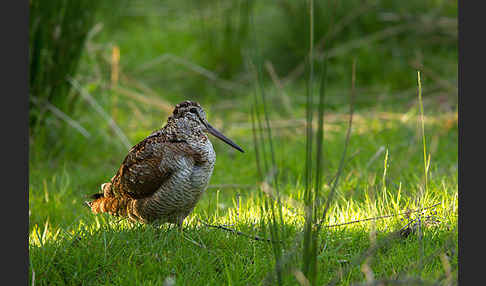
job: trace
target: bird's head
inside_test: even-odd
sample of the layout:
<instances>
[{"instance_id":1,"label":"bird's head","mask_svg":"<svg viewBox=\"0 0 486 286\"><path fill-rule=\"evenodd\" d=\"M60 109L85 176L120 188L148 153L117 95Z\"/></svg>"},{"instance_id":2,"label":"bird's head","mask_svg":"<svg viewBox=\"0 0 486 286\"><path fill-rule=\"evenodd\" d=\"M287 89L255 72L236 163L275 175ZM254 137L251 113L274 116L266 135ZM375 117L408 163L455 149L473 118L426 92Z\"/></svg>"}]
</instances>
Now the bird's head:
<instances>
[{"instance_id":1,"label":"bird's head","mask_svg":"<svg viewBox=\"0 0 486 286\"><path fill-rule=\"evenodd\" d=\"M199 103L191 101L184 101L184 102L177 104L171 117L169 117L168 124L170 127L174 128L173 133L179 135L177 136L185 140L190 140L198 136L203 132L209 133L241 152L244 152L243 149L216 129L209 124L205 112Z\"/></svg>"}]
</instances>

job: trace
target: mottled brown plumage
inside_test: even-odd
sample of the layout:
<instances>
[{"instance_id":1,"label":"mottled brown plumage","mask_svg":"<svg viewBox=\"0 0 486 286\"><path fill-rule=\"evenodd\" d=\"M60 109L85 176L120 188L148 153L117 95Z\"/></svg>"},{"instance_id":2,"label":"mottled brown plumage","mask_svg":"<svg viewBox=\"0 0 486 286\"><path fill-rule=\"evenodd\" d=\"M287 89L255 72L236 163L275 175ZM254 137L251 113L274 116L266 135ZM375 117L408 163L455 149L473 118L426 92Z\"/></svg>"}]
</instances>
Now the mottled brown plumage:
<instances>
[{"instance_id":1,"label":"mottled brown plumage","mask_svg":"<svg viewBox=\"0 0 486 286\"><path fill-rule=\"evenodd\" d=\"M190 214L206 188L212 173L216 157L213 147L206 133L210 133L243 153L241 148L212 127L206 120L206 114L199 104L195 102L186 101L177 105L172 114L163 128L154 132L138 144L131 148L114 177L107 183L101 185L102 192L92 196L93 201L87 202L93 213L107 212L113 215L127 217L134 221L149 223L156 221L163 222L175 223L181 226L184 219Z\"/></svg>"}]
</instances>

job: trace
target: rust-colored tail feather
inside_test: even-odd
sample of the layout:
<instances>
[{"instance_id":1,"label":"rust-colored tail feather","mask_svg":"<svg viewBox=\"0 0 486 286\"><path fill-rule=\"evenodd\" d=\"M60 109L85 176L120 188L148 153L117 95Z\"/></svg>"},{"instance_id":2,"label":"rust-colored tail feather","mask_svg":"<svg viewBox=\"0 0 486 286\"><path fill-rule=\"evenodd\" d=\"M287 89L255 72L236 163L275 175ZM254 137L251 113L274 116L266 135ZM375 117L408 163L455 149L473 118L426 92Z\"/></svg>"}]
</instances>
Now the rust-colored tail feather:
<instances>
[{"instance_id":1,"label":"rust-colored tail feather","mask_svg":"<svg viewBox=\"0 0 486 286\"><path fill-rule=\"evenodd\" d=\"M96 214L105 212L112 215L121 216L127 216L128 212L128 208L130 207L131 198L109 197L105 197L101 194L96 194L91 197L95 200L87 203L90 208L92 212Z\"/></svg>"}]
</instances>

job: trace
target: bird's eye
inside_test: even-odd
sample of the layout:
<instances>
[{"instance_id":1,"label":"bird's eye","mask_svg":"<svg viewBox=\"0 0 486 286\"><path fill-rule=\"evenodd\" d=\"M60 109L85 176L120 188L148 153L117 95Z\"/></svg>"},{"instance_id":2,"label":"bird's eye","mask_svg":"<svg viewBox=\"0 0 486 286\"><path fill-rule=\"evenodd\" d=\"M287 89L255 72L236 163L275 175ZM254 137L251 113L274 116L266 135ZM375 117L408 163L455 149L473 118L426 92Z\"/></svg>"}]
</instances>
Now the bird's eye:
<instances>
[{"instance_id":1,"label":"bird's eye","mask_svg":"<svg viewBox=\"0 0 486 286\"><path fill-rule=\"evenodd\" d=\"M195 113L196 114L197 113L197 109L196 108L192 108L189 110L191 113Z\"/></svg>"}]
</instances>

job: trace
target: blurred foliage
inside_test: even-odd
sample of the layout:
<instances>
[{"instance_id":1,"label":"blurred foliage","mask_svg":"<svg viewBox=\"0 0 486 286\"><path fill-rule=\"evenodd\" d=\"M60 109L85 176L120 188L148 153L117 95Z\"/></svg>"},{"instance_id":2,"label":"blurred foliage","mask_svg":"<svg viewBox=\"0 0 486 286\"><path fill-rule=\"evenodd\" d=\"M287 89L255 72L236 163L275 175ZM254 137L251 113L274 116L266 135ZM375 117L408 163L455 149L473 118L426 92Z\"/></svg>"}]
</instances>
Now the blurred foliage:
<instances>
[{"instance_id":1,"label":"blurred foliage","mask_svg":"<svg viewBox=\"0 0 486 286\"><path fill-rule=\"evenodd\" d=\"M217 25L209 23L205 20L201 20L201 25L199 25L199 31L196 30L198 44L200 45L201 52L205 54L208 61L201 63L210 70L215 71L221 78L230 79L242 71L244 57L243 50L248 47L249 30L250 20L250 14L252 11L254 0L237 0L230 2L220 2L211 4L217 4L212 11L214 17L218 21ZM198 5L193 5L200 11L207 9L211 9L212 6L202 2L194 1Z\"/></svg>"},{"instance_id":2,"label":"blurred foliage","mask_svg":"<svg viewBox=\"0 0 486 286\"><path fill-rule=\"evenodd\" d=\"M115 47L120 49L119 69L121 85L146 95L148 90L168 102L176 102L182 99L195 99L207 104L224 100L247 97L254 91L255 77L250 54L258 50L265 64L262 70L265 88L269 90L271 102L282 103L281 99L273 99L285 92L294 104L302 103L307 77L304 67L309 48L309 10L308 1L283 0L279 1L255 0L207 0L203 1L185 0L109 1L90 4L91 0L72 2L57 0L41 5L35 1L31 3L30 80L32 97L44 98L70 115L77 97L74 92L68 97L69 85L65 80L66 76L73 76L80 61L77 77L85 85L98 87L100 93L112 93L110 86L112 52ZM325 56L329 59L327 108L333 109L347 103L343 96L343 89L349 89L352 61L357 60L356 83L361 95L356 102L357 108L391 102L403 105L406 92L409 100L415 97L416 69L424 69L424 99L432 94L446 97L453 101L457 99L457 1L439 0L418 1L375 0L314 1L314 51L318 62ZM31 126L40 113L31 103ZM281 85L278 89L275 80L279 80Z\"/></svg>"},{"instance_id":3,"label":"blurred foliage","mask_svg":"<svg viewBox=\"0 0 486 286\"><path fill-rule=\"evenodd\" d=\"M408 61L421 53L423 59L441 52L455 53L457 48L456 18L453 7L457 4L453 1L394 1L390 0L368 1L355 1L314 1L314 49L317 54L328 54L330 58L340 63L336 66L351 66L352 58L357 58L359 65L357 78L366 84L382 81L385 73L390 77L386 80L402 88L411 85L412 81L403 82L403 74L409 71ZM309 11L307 1L289 1L279 1L275 8L275 15L271 20L273 24L266 24L269 19L262 18L260 25L266 28L261 30L264 49L264 57L273 63L279 74L286 75L293 72L306 56L309 50ZM343 75L339 68L333 67L330 71L331 79L338 79ZM451 25L439 21L445 19L451 20ZM432 36L436 41L431 41Z\"/></svg>"},{"instance_id":4,"label":"blurred foliage","mask_svg":"<svg viewBox=\"0 0 486 286\"><path fill-rule=\"evenodd\" d=\"M301 89L306 80L304 64L309 48L309 20L308 1L220 0L195 1L191 0L153 0L141 2L131 2L119 14L117 21L106 22L102 19L97 20L104 24L102 31L93 38L93 43L106 46L97 50L106 59L105 63L108 67L111 45L119 46L121 53L120 63L122 72L128 77L144 84L170 102L186 98L213 102L231 96L246 97L254 90L255 79L251 65L251 53L258 50L265 62L269 63L285 89L296 91L287 93L292 97L302 93ZM434 0L424 1L369 0L365 1L350 0L346 1L315 1L314 18L314 49L317 62L324 56L329 57L329 88L330 94L349 86L351 61L357 60L357 87L379 88L379 93L389 93L414 88L416 70L424 67L432 72L424 74L424 85L429 87L429 78L436 84L440 78L457 87L457 1ZM267 87L275 86L269 72L265 67L264 77ZM457 91L444 88L440 91L456 96ZM376 104L377 97L370 99L371 104ZM109 68L100 69L109 72Z\"/></svg>"},{"instance_id":5,"label":"blurred foliage","mask_svg":"<svg viewBox=\"0 0 486 286\"><path fill-rule=\"evenodd\" d=\"M125 1L108 1L104 2L92 0L73 1L65 0L39 1L29 1L30 17L29 22L29 73L30 103L29 122L31 127L42 126L46 109L46 104L50 104L68 113L72 111L77 98L76 94L70 94L71 86L68 80L69 77L75 77L84 48L85 41L97 18L99 9L109 5L113 10L116 6L120 6Z\"/></svg>"}]
</instances>

